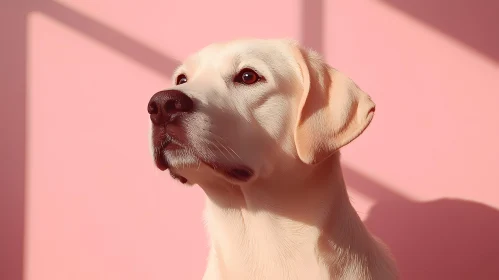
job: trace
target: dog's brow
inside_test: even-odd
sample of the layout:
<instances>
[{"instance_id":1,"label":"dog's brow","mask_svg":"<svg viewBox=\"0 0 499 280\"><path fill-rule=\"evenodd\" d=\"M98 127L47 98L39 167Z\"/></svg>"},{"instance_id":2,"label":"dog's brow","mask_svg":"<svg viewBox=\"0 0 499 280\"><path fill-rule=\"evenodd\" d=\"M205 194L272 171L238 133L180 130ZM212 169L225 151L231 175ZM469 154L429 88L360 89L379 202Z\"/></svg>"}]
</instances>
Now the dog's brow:
<instances>
[{"instance_id":1,"label":"dog's brow","mask_svg":"<svg viewBox=\"0 0 499 280\"><path fill-rule=\"evenodd\" d=\"M239 64L242 60L243 58L242 54L238 53L234 55L233 60L235 64Z\"/></svg>"}]
</instances>

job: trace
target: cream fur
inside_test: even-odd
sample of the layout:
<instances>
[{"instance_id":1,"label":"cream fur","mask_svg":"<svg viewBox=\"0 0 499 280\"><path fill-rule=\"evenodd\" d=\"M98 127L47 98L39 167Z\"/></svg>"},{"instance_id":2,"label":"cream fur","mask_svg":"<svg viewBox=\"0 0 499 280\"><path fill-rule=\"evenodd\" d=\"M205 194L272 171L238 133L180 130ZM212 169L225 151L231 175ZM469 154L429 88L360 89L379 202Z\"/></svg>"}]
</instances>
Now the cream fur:
<instances>
[{"instance_id":1,"label":"cream fur","mask_svg":"<svg viewBox=\"0 0 499 280\"><path fill-rule=\"evenodd\" d=\"M369 124L374 114L374 105L369 96L362 91L346 76L324 63L316 53L303 49L294 41L248 39L210 45L190 57L176 70L173 80L181 73L187 76L189 82L171 87L182 91L194 100L197 109L181 123L185 128L188 150L163 152L172 172L186 178L191 185L199 185L207 195L205 218L211 246L204 280L307 279L398 279L395 266L386 248L369 233L350 203L341 171L339 149L359 136ZM250 181L242 182L223 174L217 169L204 163L208 161L220 166L248 166L255 172ZM253 69L265 79L252 85L234 84L233 77L246 66Z\"/></svg>"}]
</instances>

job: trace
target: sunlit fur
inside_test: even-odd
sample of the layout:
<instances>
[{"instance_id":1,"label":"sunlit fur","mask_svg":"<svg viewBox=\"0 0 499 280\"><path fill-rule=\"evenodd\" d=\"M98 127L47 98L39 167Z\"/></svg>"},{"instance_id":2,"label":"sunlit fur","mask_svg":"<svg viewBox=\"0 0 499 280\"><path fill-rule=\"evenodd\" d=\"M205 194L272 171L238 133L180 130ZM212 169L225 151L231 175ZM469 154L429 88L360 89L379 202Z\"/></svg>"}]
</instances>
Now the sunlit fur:
<instances>
[{"instance_id":1,"label":"sunlit fur","mask_svg":"<svg viewBox=\"0 0 499 280\"><path fill-rule=\"evenodd\" d=\"M169 162L171 171L186 178L189 184L199 185L207 195L205 218L211 247L204 279L254 280L259 279L375 279L386 280L397 279L395 267L386 248L369 233L350 203L341 171L339 149L360 135L370 123L374 113L374 102L346 76L325 64L317 53L306 50L291 40L270 40L248 39L210 45L187 59L174 73L172 81L180 74L186 74L188 82L170 87L180 90L194 100L195 110L182 119L181 124L185 131L185 149L178 151L166 151L162 154ZM234 83L234 77L242 68L251 68L264 78L251 86ZM245 165L255 172L250 180L242 182L224 175L220 170Z\"/></svg>"}]
</instances>

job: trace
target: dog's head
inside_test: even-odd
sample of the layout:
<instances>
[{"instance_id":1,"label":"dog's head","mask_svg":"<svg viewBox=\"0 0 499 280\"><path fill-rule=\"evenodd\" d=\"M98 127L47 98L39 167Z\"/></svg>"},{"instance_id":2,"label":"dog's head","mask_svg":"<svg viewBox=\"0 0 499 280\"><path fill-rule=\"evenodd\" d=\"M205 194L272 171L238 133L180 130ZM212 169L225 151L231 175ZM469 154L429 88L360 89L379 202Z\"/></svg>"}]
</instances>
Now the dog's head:
<instances>
[{"instance_id":1,"label":"dog's head","mask_svg":"<svg viewBox=\"0 0 499 280\"><path fill-rule=\"evenodd\" d=\"M198 183L199 174L224 179L234 184L244 184L256 178L264 179L275 172L278 167L281 171L299 165L314 165L324 160L361 134L371 121L375 106L368 95L361 91L352 80L323 62L316 53L301 48L297 43L287 40L240 40L227 43L210 45L187 59L173 74L173 86L153 95L148 105L148 110L152 124L152 148L157 167L163 170L170 168L172 175L184 182Z\"/></svg>"}]
</instances>

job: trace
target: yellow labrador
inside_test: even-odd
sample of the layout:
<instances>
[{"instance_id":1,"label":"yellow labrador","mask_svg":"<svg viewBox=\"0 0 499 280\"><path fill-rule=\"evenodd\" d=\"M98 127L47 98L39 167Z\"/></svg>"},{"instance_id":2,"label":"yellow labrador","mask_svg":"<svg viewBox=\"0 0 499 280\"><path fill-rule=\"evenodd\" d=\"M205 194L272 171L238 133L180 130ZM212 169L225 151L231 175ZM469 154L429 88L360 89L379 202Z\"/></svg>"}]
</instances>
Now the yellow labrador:
<instances>
[{"instance_id":1,"label":"yellow labrador","mask_svg":"<svg viewBox=\"0 0 499 280\"><path fill-rule=\"evenodd\" d=\"M341 171L339 149L353 140L365 130L373 117L375 104L352 80L323 62L319 55L301 47L291 40L270 40L250 39L210 45L187 59L175 72L173 78L174 86L153 95L148 105L151 122L151 144L156 165L161 170L169 169L171 175L183 183L199 185L207 195L205 216L211 247L204 279L254 280L259 279L379 279L384 280L397 279L396 269L386 249L367 230L350 203Z\"/></svg>"}]
</instances>

